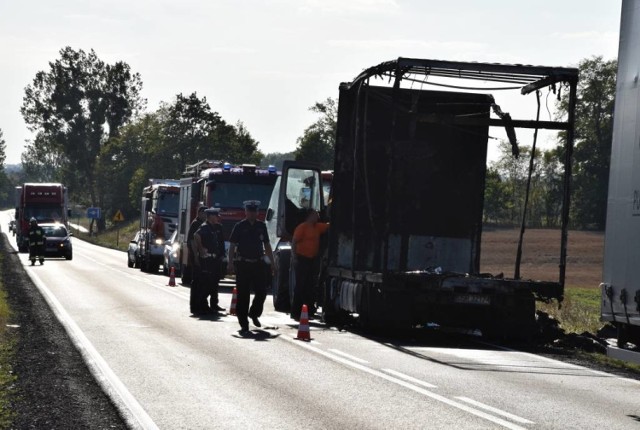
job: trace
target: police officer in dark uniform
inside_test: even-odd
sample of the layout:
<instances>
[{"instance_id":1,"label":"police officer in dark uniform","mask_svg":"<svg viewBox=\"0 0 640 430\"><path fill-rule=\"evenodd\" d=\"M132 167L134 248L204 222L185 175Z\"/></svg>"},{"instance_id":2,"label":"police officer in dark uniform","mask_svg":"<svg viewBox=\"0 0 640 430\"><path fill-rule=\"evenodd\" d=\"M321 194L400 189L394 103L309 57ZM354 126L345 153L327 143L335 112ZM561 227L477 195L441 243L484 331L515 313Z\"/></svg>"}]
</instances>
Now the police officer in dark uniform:
<instances>
[{"instance_id":1,"label":"police officer in dark uniform","mask_svg":"<svg viewBox=\"0 0 640 430\"><path fill-rule=\"evenodd\" d=\"M221 279L222 267L221 267L225 253L225 246L222 227L220 223L220 218L219 209L212 208L204 210L206 218L206 222L200 226L194 236L194 240L197 251L196 267L198 274L195 291L196 313L215 313L226 310L219 306L218 295L219 280ZM210 295L210 305L207 304L207 299Z\"/></svg>"},{"instance_id":2,"label":"police officer in dark uniform","mask_svg":"<svg viewBox=\"0 0 640 430\"><path fill-rule=\"evenodd\" d=\"M257 213L260 202L255 200L244 201L246 218L236 224L231 232L228 265L228 273L235 273L237 290L238 294L236 311L242 334L248 333L248 318L252 319L253 324L257 327L262 327L259 318L262 313L266 295L266 289L268 281L267 272L267 263L271 266L270 272L274 273L273 256L265 223L257 219ZM255 295L250 308L249 307L251 288Z\"/></svg>"},{"instance_id":3,"label":"police officer in dark uniform","mask_svg":"<svg viewBox=\"0 0 640 430\"><path fill-rule=\"evenodd\" d=\"M192 314L202 313L202 309L199 309L199 305L197 302L197 281L199 277L198 271L200 267L196 265L196 255L198 254L198 250L194 240L194 235L200 227L205 221L205 209L207 209L202 203L198 208L197 215L190 225L187 235L188 261L188 266L184 269L184 273L188 275L186 280L190 283L190 310Z\"/></svg>"},{"instance_id":4,"label":"police officer in dark uniform","mask_svg":"<svg viewBox=\"0 0 640 430\"><path fill-rule=\"evenodd\" d=\"M35 217L30 218L30 226L28 234L29 240L29 257L32 266L35 265L36 259L39 259L40 264L43 265L44 261L45 236L43 228L39 226Z\"/></svg>"}]
</instances>

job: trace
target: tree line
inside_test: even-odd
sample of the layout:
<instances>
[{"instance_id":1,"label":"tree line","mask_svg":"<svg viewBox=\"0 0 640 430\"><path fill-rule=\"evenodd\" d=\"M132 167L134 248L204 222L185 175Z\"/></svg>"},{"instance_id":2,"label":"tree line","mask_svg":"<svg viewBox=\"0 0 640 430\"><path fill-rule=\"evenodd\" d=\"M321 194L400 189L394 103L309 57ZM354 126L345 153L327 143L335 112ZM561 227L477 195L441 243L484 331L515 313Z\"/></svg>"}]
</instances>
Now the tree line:
<instances>
[{"instance_id":1,"label":"tree line","mask_svg":"<svg viewBox=\"0 0 640 430\"><path fill-rule=\"evenodd\" d=\"M317 115L317 120L305 129L297 140L295 150L287 153L264 154L258 148L259 143L240 120L231 125L213 109L205 97L199 97L197 93L177 94L173 100L161 103L157 110L149 112L142 94L143 79L124 62L106 63L92 50L87 52L66 47L60 51L60 57L49 63L48 71L40 71L26 88L21 111L27 125L34 135L21 156L23 172L0 171L0 203L13 207L13 187L23 182L57 181L68 185L74 203L105 208L107 218L119 209L130 219L137 216L141 189L149 178L179 178L186 165L205 159L216 159L240 163L273 164L279 167L285 158L316 162L326 169L332 169L338 104L332 97L316 103L309 109ZM594 57L580 61L572 196L571 223L574 228L604 229L615 94L616 61ZM520 158L513 158L509 143L499 143L499 157L487 166L484 222L514 226L520 222L531 151L531 147L521 146ZM530 227L558 227L560 219L564 133L558 133L556 149L535 151L527 217ZM567 94L557 101L558 117L567 115ZM0 129L0 165L4 167L6 144Z\"/></svg>"}]
</instances>

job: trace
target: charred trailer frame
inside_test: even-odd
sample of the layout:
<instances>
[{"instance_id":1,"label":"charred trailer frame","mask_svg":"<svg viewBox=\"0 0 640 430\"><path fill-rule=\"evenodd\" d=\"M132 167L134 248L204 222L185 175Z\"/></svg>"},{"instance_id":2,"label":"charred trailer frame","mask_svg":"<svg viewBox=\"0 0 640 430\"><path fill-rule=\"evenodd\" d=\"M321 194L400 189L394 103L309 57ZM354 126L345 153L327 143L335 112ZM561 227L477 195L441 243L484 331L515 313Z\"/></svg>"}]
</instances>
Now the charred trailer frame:
<instances>
[{"instance_id":1,"label":"charred trailer frame","mask_svg":"<svg viewBox=\"0 0 640 430\"><path fill-rule=\"evenodd\" d=\"M328 322L345 312L357 313L365 326L408 326L431 322L449 326L480 328L484 334L515 336L527 335L535 326L535 299L562 301L564 289L576 94L578 69L496 64L469 63L400 58L365 70L353 82L341 84L340 89L327 270L323 285L323 311ZM516 152L515 130L519 128L563 130L566 135L558 282L522 280L519 275L519 256L513 279L479 273L488 134L490 125L504 127ZM464 92L432 91L402 87L402 81L423 84L432 77L451 78L501 83L499 88L477 90L519 89L524 96L545 87L567 84L569 88L569 113L566 121L517 120L502 112L491 95ZM378 78L387 79L391 86L373 86L370 81Z\"/></svg>"}]
</instances>

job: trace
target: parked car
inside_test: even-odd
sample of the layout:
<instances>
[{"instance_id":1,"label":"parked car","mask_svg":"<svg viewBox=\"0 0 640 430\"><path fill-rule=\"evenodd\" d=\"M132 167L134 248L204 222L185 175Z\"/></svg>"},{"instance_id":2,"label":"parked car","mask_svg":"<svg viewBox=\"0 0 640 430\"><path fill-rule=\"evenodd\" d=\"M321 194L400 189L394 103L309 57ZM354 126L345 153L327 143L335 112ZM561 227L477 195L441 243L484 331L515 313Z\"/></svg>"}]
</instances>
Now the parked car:
<instances>
[{"instance_id":1,"label":"parked car","mask_svg":"<svg viewBox=\"0 0 640 430\"><path fill-rule=\"evenodd\" d=\"M176 229L167 241L165 241L163 256L163 273L168 276L172 266L175 271L174 273L176 277L180 275L180 260L179 255L180 245L177 240L177 236L178 230Z\"/></svg>"},{"instance_id":2,"label":"parked car","mask_svg":"<svg viewBox=\"0 0 640 430\"><path fill-rule=\"evenodd\" d=\"M140 267L140 257L138 253L139 244L140 236L139 230L135 235L133 239L129 242L127 254L128 254L127 263L128 267L132 268L136 268Z\"/></svg>"},{"instance_id":3,"label":"parked car","mask_svg":"<svg viewBox=\"0 0 640 430\"><path fill-rule=\"evenodd\" d=\"M43 228L46 240L45 241L45 256L52 256L63 257L68 260L71 260L73 255L71 239L72 233L68 231L64 225L59 223L44 223L39 225Z\"/></svg>"}]
</instances>

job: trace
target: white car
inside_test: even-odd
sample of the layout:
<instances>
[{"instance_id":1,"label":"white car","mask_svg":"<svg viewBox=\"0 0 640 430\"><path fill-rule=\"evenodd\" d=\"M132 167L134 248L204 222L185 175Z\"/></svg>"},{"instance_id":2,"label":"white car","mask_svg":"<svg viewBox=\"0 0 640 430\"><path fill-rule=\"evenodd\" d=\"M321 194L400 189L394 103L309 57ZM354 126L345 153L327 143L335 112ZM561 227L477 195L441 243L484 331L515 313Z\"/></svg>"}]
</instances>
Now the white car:
<instances>
[{"instance_id":1,"label":"white car","mask_svg":"<svg viewBox=\"0 0 640 430\"><path fill-rule=\"evenodd\" d=\"M177 236L178 230L175 230L167 241L166 240L164 245L163 260L163 273L168 276L172 267L174 268L174 275L179 277L180 273L180 266L179 255L180 245L177 240Z\"/></svg>"},{"instance_id":2,"label":"white car","mask_svg":"<svg viewBox=\"0 0 640 430\"><path fill-rule=\"evenodd\" d=\"M139 230L135 235L133 239L129 243L127 252L128 256L127 259L127 263L128 267L132 268L136 268L140 267L140 257L138 253L138 244L140 236Z\"/></svg>"}]
</instances>

